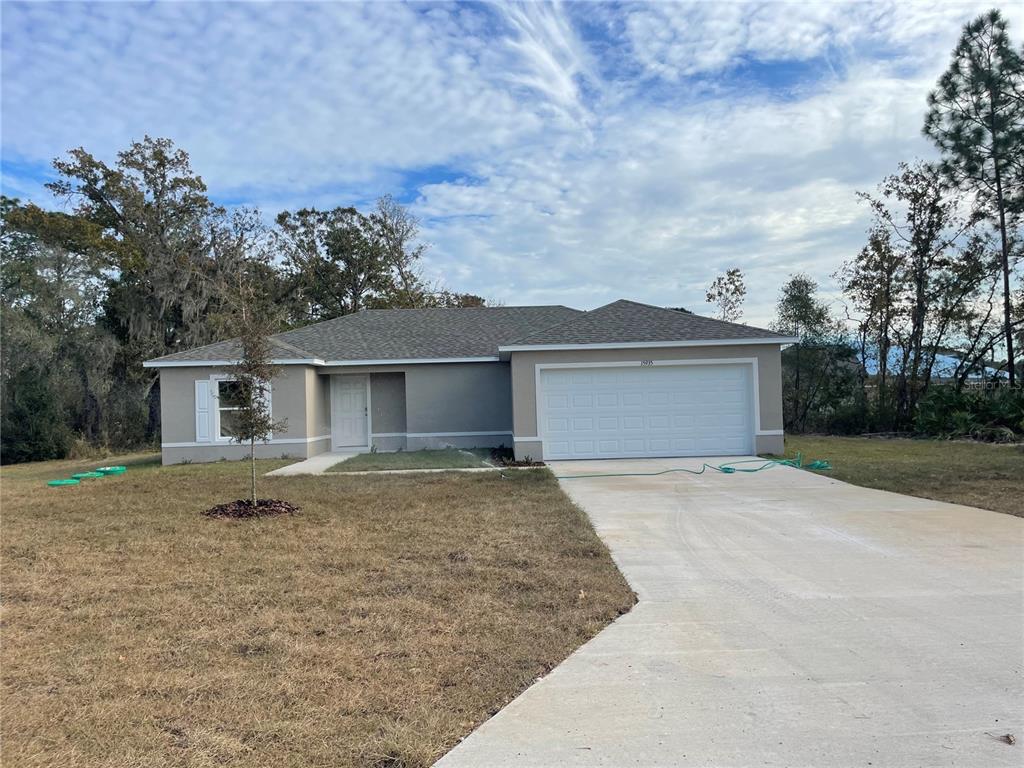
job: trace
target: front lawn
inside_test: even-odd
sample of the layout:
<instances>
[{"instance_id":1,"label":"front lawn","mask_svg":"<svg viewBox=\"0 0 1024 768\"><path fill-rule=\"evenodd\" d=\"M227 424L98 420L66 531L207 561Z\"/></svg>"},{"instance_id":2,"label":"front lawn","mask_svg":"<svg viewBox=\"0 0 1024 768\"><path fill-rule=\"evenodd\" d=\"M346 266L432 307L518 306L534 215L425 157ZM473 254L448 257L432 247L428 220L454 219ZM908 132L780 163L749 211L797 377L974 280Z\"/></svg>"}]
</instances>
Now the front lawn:
<instances>
[{"instance_id":1,"label":"front lawn","mask_svg":"<svg viewBox=\"0 0 1024 768\"><path fill-rule=\"evenodd\" d=\"M484 460L490 450L475 450L443 449L392 452L388 453L377 452L358 454L331 467L329 472L345 472L391 470L464 468L479 468L488 466Z\"/></svg>"},{"instance_id":2,"label":"front lawn","mask_svg":"<svg viewBox=\"0 0 1024 768\"><path fill-rule=\"evenodd\" d=\"M95 463L3 467L3 552L0 734L5 764L25 766L77 765L374 766L428 766L480 723L632 604L633 596L588 522L546 471L402 476L264 477L260 494L300 504L299 515L243 521L207 519L200 511L246 494L246 462L164 467L153 464L130 467L126 475L92 480L75 487L48 488L44 482ZM286 462L266 461L263 472Z\"/></svg>"},{"instance_id":3,"label":"front lawn","mask_svg":"<svg viewBox=\"0 0 1024 768\"><path fill-rule=\"evenodd\" d=\"M786 436L786 457L794 457L799 450L806 459L829 459L835 469L824 474L853 484L1024 516L1024 452L1020 447L982 443L929 440L805 436Z\"/></svg>"}]
</instances>

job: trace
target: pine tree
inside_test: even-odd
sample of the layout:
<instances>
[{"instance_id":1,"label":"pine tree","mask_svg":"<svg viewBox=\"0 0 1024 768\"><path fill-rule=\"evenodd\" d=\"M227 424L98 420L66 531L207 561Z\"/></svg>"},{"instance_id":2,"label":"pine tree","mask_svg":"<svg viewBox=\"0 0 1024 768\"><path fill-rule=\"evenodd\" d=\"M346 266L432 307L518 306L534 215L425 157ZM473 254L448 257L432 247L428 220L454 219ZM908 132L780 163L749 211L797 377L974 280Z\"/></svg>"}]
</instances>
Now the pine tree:
<instances>
[{"instance_id":1,"label":"pine tree","mask_svg":"<svg viewBox=\"0 0 1024 768\"><path fill-rule=\"evenodd\" d=\"M1000 234L1003 289L1004 328L1010 384L1014 385L1016 376L1014 355L1011 286L1011 229L1013 222L1024 210L1024 56L1013 48L1007 32L1007 23L997 10L992 10L966 25L949 67L928 97L929 111L925 120L924 133L936 143L942 155L941 171L950 182L975 194L980 214L995 221Z\"/></svg>"}]
</instances>

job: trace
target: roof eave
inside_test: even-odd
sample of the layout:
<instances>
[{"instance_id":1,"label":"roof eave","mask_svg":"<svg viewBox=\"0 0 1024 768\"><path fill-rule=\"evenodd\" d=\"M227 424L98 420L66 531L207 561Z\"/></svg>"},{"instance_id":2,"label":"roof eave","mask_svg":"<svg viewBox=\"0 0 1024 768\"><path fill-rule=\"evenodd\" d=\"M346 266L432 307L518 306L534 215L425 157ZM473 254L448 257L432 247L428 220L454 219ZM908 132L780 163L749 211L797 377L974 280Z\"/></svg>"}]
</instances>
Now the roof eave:
<instances>
[{"instance_id":1,"label":"roof eave","mask_svg":"<svg viewBox=\"0 0 1024 768\"><path fill-rule=\"evenodd\" d=\"M797 343L800 339L790 336L775 336L769 337L718 339L686 340L646 342L607 342L595 343L511 345L499 347L499 352L504 353L533 351L562 351L612 349L632 349L717 346L760 345L783 345Z\"/></svg>"},{"instance_id":2,"label":"roof eave","mask_svg":"<svg viewBox=\"0 0 1024 768\"><path fill-rule=\"evenodd\" d=\"M500 356L487 356L424 358L336 360L325 360L320 358L298 359L274 359L270 362L274 365L305 365L319 367L337 367L434 364L465 363L499 362ZM216 359L212 360L164 360L159 358L143 362L143 368L211 367L232 366L238 364L239 360Z\"/></svg>"},{"instance_id":3,"label":"roof eave","mask_svg":"<svg viewBox=\"0 0 1024 768\"><path fill-rule=\"evenodd\" d=\"M237 365L241 360L215 359L211 360L199 359L188 360L178 359L169 360L157 358L151 360L143 361L142 367L151 369L158 368L193 367L216 367ZM304 365L321 366L326 364L324 360L317 358L307 359L271 359L271 365Z\"/></svg>"}]
</instances>

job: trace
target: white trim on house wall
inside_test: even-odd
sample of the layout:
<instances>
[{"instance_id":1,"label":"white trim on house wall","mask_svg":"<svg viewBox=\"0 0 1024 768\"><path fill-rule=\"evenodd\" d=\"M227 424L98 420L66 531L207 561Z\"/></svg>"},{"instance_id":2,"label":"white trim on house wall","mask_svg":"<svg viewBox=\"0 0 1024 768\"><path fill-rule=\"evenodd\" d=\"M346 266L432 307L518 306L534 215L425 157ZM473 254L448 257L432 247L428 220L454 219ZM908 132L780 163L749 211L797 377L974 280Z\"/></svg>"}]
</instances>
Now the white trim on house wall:
<instances>
[{"instance_id":1,"label":"white trim on house wall","mask_svg":"<svg viewBox=\"0 0 1024 768\"><path fill-rule=\"evenodd\" d=\"M161 443L161 448L211 447L223 447L233 445L241 447L247 447L248 443L244 442L241 443L234 441L228 442L177 442ZM315 437L305 438L272 439L265 442L261 441L257 441L257 445L262 445L266 444L275 445L298 444L307 444L331 439L330 435Z\"/></svg>"},{"instance_id":2,"label":"white trim on house wall","mask_svg":"<svg viewBox=\"0 0 1024 768\"><path fill-rule=\"evenodd\" d=\"M230 381L234 380L232 376L228 374L211 374L209 377L211 384L210 392L211 394L211 439L214 444L222 444L234 442L231 437L223 437L220 432L219 382L224 381Z\"/></svg>"},{"instance_id":3,"label":"white trim on house wall","mask_svg":"<svg viewBox=\"0 0 1024 768\"><path fill-rule=\"evenodd\" d=\"M143 368L201 367L220 366L233 366L238 364L240 360L180 360L162 361L158 359L143 362ZM324 361L317 358L309 359L272 359L270 364L277 365L324 365Z\"/></svg>"},{"instance_id":4,"label":"white trim on house wall","mask_svg":"<svg viewBox=\"0 0 1024 768\"><path fill-rule=\"evenodd\" d=\"M402 359L378 359L326 361L320 358L298 359L275 359L270 362L274 365L305 365L317 367L345 367L379 365L399 365L455 363L500 362L500 356L482 356L478 357L444 358ZM151 360L143 363L143 368L206 367L220 367L236 365L239 361L221 359L217 360L175 360L169 361Z\"/></svg>"},{"instance_id":5,"label":"white trim on house wall","mask_svg":"<svg viewBox=\"0 0 1024 768\"><path fill-rule=\"evenodd\" d=\"M541 370L553 369L631 367L638 368L670 366L675 367L693 365L726 365L747 364L751 366L752 384L753 433L751 437L752 449L756 450L756 436L771 434L782 434L783 430L761 430L761 423L759 393L759 377L758 360L755 356L747 358L713 358L705 359L595 362L535 363L535 411L537 438L519 438L513 437L513 441L537 441L542 443L542 456L544 447L541 412L542 408Z\"/></svg>"},{"instance_id":6,"label":"white trim on house wall","mask_svg":"<svg viewBox=\"0 0 1024 768\"><path fill-rule=\"evenodd\" d=\"M232 381L236 378L229 373L214 373L209 375L209 403L208 414L210 437L204 444L219 445L234 443L234 438L221 436L220 429L219 381ZM267 410L273 418L273 410L272 399L273 387L272 382L267 386L266 397ZM198 403L197 405L197 441L199 437L198 427L199 423ZM273 433L270 433L271 441L273 443Z\"/></svg>"},{"instance_id":7,"label":"white trim on house wall","mask_svg":"<svg viewBox=\"0 0 1024 768\"><path fill-rule=\"evenodd\" d=\"M546 351L558 351L616 349L630 349L686 347L723 346L772 344L791 344L799 341L798 337L784 336L738 339L695 340L681 341L614 343L558 344L542 345L519 345L499 346L499 352Z\"/></svg>"},{"instance_id":8,"label":"white trim on house wall","mask_svg":"<svg viewBox=\"0 0 1024 768\"><path fill-rule=\"evenodd\" d=\"M370 435L374 438L403 437L421 438L440 437L460 437L483 436L512 434L512 428L506 430L490 431L450 432L433 432L427 433L423 432L415 433L410 432L396 433L374 433Z\"/></svg>"},{"instance_id":9,"label":"white trim on house wall","mask_svg":"<svg viewBox=\"0 0 1024 768\"><path fill-rule=\"evenodd\" d=\"M500 362L500 356L482 356L480 357L404 359L378 359L356 360L328 361L321 364L326 367L344 367L378 365L399 365L422 364L494 362Z\"/></svg>"}]
</instances>

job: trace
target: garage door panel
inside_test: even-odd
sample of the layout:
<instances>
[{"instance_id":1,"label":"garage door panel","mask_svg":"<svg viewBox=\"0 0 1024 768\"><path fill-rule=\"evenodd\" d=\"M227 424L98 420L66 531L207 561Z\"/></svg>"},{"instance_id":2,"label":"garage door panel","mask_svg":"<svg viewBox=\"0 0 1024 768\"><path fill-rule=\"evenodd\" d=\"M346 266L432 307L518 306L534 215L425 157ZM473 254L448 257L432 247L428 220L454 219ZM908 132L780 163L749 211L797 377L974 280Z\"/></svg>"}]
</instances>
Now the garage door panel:
<instances>
[{"instance_id":1,"label":"garage door panel","mask_svg":"<svg viewBox=\"0 0 1024 768\"><path fill-rule=\"evenodd\" d=\"M670 392L666 391L651 391L648 395L646 405L654 407L669 405L671 398Z\"/></svg>"},{"instance_id":2,"label":"garage door panel","mask_svg":"<svg viewBox=\"0 0 1024 768\"><path fill-rule=\"evenodd\" d=\"M542 434L545 458L583 458L744 454L752 451L753 433L751 367L742 363L699 365L595 368L569 373L556 369L541 371Z\"/></svg>"},{"instance_id":3,"label":"garage door panel","mask_svg":"<svg viewBox=\"0 0 1024 768\"><path fill-rule=\"evenodd\" d=\"M569 398L567 394L551 393L545 395L545 403L548 410L569 407Z\"/></svg>"},{"instance_id":4,"label":"garage door panel","mask_svg":"<svg viewBox=\"0 0 1024 768\"><path fill-rule=\"evenodd\" d=\"M679 452L682 454L689 452L696 451L696 439L692 438L677 438L672 441L671 447L674 452Z\"/></svg>"},{"instance_id":5,"label":"garage door panel","mask_svg":"<svg viewBox=\"0 0 1024 768\"><path fill-rule=\"evenodd\" d=\"M671 417L667 414L655 413L657 414L651 414L646 417L647 425L648 429L655 430L667 430L671 428Z\"/></svg>"},{"instance_id":6,"label":"garage door panel","mask_svg":"<svg viewBox=\"0 0 1024 768\"><path fill-rule=\"evenodd\" d=\"M549 417L546 421L546 433L553 435L560 433L564 433L569 431L569 420L566 418L553 418Z\"/></svg>"},{"instance_id":7,"label":"garage door panel","mask_svg":"<svg viewBox=\"0 0 1024 768\"><path fill-rule=\"evenodd\" d=\"M556 455L564 455L570 453L570 446L568 441L550 440L552 441L547 441L545 446L548 451Z\"/></svg>"}]
</instances>

